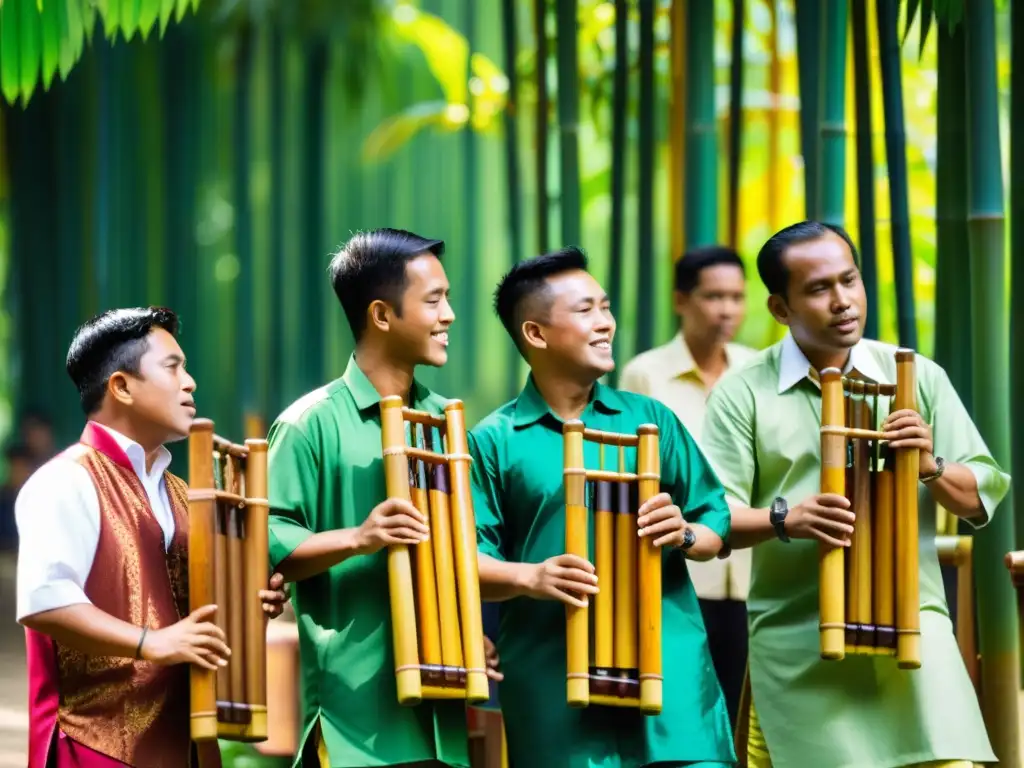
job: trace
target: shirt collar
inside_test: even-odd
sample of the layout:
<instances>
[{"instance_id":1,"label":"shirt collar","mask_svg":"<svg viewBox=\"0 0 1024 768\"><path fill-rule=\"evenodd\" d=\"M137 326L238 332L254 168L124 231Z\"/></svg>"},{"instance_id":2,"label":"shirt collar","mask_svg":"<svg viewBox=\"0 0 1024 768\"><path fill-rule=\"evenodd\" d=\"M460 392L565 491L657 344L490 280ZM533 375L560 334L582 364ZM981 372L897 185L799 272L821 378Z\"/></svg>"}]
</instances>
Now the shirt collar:
<instances>
[{"instance_id":1,"label":"shirt collar","mask_svg":"<svg viewBox=\"0 0 1024 768\"><path fill-rule=\"evenodd\" d=\"M817 377L805 355L796 343L788 331L781 343L781 349L779 363L778 394L783 394L805 379L809 379L818 386ZM886 376L871 354L867 344L863 339L852 348L846 365L843 370L844 375L855 371L868 380L879 383L889 383Z\"/></svg>"},{"instance_id":2,"label":"shirt collar","mask_svg":"<svg viewBox=\"0 0 1024 768\"><path fill-rule=\"evenodd\" d=\"M128 458L135 473L141 478L155 478L161 476L168 468L172 459L171 453L165 446L161 446L158 450L150 471L146 472L146 458L145 449L139 444L118 431L94 421L90 421L90 425L107 433L117 444Z\"/></svg>"},{"instance_id":3,"label":"shirt collar","mask_svg":"<svg viewBox=\"0 0 1024 768\"><path fill-rule=\"evenodd\" d=\"M681 329L664 348L667 353L664 357L666 365L664 370L669 379L676 378L695 371L697 366L683 334ZM732 368L735 362L733 353L734 347L730 342L723 346L726 359L726 370Z\"/></svg>"},{"instance_id":4,"label":"shirt collar","mask_svg":"<svg viewBox=\"0 0 1024 768\"><path fill-rule=\"evenodd\" d=\"M379 405L382 398L374 386L357 364L353 353L350 358L342 379L352 395L358 410L362 411ZM412 386L411 400L414 405L420 403L428 397L429 391L414 378Z\"/></svg>"},{"instance_id":5,"label":"shirt collar","mask_svg":"<svg viewBox=\"0 0 1024 768\"><path fill-rule=\"evenodd\" d=\"M549 414L559 422L564 422L561 418L553 413L537 388L531 374L516 401L515 412L513 419L513 426L520 427L531 425ZM614 389L599 382L595 382L588 407L594 406L607 413L621 413L625 407L622 396Z\"/></svg>"}]
</instances>

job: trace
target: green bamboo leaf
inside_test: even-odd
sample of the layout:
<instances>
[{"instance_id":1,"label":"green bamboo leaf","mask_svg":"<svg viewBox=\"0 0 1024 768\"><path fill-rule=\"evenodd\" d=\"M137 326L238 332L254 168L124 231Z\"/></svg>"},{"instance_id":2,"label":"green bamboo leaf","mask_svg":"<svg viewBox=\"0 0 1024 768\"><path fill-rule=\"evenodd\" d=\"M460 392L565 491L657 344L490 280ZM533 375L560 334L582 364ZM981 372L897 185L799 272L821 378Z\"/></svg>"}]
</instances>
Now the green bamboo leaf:
<instances>
[{"instance_id":1,"label":"green bamboo leaf","mask_svg":"<svg viewBox=\"0 0 1024 768\"><path fill-rule=\"evenodd\" d=\"M104 29L104 35L107 39L112 41L116 36L120 28L120 14L121 0L95 0L95 7L103 23Z\"/></svg>"},{"instance_id":2,"label":"green bamboo leaf","mask_svg":"<svg viewBox=\"0 0 1024 768\"><path fill-rule=\"evenodd\" d=\"M62 80L66 79L74 65L78 60L81 54L84 41L84 30L81 0L61 0L63 7L59 17L60 24L59 31L60 48L59 53L59 69Z\"/></svg>"},{"instance_id":3,"label":"green bamboo leaf","mask_svg":"<svg viewBox=\"0 0 1024 768\"><path fill-rule=\"evenodd\" d=\"M121 0L120 21L120 27L122 35L125 40L131 40L137 31L142 0Z\"/></svg>"},{"instance_id":4,"label":"green bamboo leaf","mask_svg":"<svg viewBox=\"0 0 1024 768\"><path fill-rule=\"evenodd\" d=\"M163 37L169 24L177 3L177 0L161 0L160 17L160 35Z\"/></svg>"},{"instance_id":5,"label":"green bamboo leaf","mask_svg":"<svg viewBox=\"0 0 1024 768\"><path fill-rule=\"evenodd\" d=\"M905 27L901 43L901 45L905 44L907 38L917 13L920 0L908 0Z\"/></svg>"},{"instance_id":6,"label":"green bamboo leaf","mask_svg":"<svg viewBox=\"0 0 1024 768\"><path fill-rule=\"evenodd\" d=\"M466 104L468 87L466 80L468 48L467 39L438 17L420 11L408 5L397 6L393 16L396 30L400 38L420 48L431 71L441 87L447 102L454 104Z\"/></svg>"},{"instance_id":7,"label":"green bamboo leaf","mask_svg":"<svg viewBox=\"0 0 1024 768\"><path fill-rule=\"evenodd\" d=\"M41 69L42 79L44 89L48 90L52 81L58 70L60 59L62 21L60 17L66 13L66 8L63 0L37 0L41 6L41 31L42 53Z\"/></svg>"},{"instance_id":8,"label":"green bamboo leaf","mask_svg":"<svg viewBox=\"0 0 1024 768\"><path fill-rule=\"evenodd\" d=\"M143 40L149 39L147 38L159 17L161 8L161 0L140 0L140 5L138 17L138 27Z\"/></svg>"},{"instance_id":9,"label":"green bamboo leaf","mask_svg":"<svg viewBox=\"0 0 1024 768\"><path fill-rule=\"evenodd\" d=\"M930 30L934 15L933 6L933 0L922 0L922 10L919 53L919 59L923 57L925 47Z\"/></svg>"},{"instance_id":10,"label":"green bamboo leaf","mask_svg":"<svg viewBox=\"0 0 1024 768\"><path fill-rule=\"evenodd\" d=\"M432 124L455 128L465 123L468 115L464 104L449 104L443 101L434 101L415 104L398 114L384 120L369 134L363 144L362 153L364 161L372 163L382 161L410 140L422 129Z\"/></svg>"},{"instance_id":11,"label":"green bamboo leaf","mask_svg":"<svg viewBox=\"0 0 1024 768\"><path fill-rule=\"evenodd\" d=\"M42 52L40 34L40 17L34 0L21 0L19 18L20 66L21 96L25 104L33 93L39 78L39 69ZM6 4L15 4L18 0L7 0Z\"/></svg>"},{"instance_id":12,"label":"green bamboo leaf","mask_svg":"<svg viewBox=\"0 0 1024 768\"><path fill-rule=\"evenodd\" d=\"M0 6L0 88L9 104L15 103L20 92L20 63L19 14L20 8L17 0L9 0Z\"/></svg>"},{"instance_id":13,"label":"green bamboo leaf","mask_svg":"<svg viewBox=\"0 0 1024 768\"><path fill-rule=\"evenodd\" d=\"M177 0L176 13L176 21L181 22L185 14L189 9L191 0Z\"/></svg>"}]
</instances>

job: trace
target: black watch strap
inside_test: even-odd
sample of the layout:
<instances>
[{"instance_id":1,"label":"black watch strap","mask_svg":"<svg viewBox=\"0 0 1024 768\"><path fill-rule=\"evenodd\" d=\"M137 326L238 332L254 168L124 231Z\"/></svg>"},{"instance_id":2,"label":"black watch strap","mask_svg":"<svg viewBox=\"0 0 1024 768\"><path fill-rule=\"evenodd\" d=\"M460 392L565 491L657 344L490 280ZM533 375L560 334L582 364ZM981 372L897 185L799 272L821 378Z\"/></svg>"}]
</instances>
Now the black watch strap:
<instances>
[{"instance_id":1,"label":"black watch strap","mask_svg":"<svg viewBox=\"0 0 1024 768\"><path fill-rule=\"evenodd\" d=\"M777 537L780 541L788 543L790 540L785 531L785 520L788 513L788 505L785 499L781 497L778 497L773 500L769 510L769 518Z\"/></svg>"},{"instance_id":2,"label":"black watch strap","mask_svg":"<svg viewBox=\"0 0 1024 768\"><path fill-rule=\"evenodd\" d=\"M686 526L680 548L684 552L690 549L696 542L696 536L692 528Z\"/></svg>"}]
</instances>

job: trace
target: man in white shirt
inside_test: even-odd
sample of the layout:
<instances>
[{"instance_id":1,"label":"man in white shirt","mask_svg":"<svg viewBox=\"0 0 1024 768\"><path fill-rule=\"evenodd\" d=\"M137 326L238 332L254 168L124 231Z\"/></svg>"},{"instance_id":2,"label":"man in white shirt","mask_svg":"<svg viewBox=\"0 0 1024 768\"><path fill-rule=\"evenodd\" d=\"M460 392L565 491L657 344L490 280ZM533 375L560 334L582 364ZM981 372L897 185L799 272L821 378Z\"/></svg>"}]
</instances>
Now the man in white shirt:
<instances>
[{"instance_id":1,"label":"man in white shirt","mask_svg":"<svg viewBox=\"0 0 1024 768\"><path fill-rule=\"evenodd\" d=\"M625 366L618 387L658 399L671 408L699 445L707 395L722 376L754 356L755 351L732 342L743 320L745 311L745 270L741 258L730 248L715 246L690 250L675 264L674 307L682 326L671 342L639 354ZM700 603L713 660L727 703L730 719L735 728L747 657L746 601L750 575L750 551L736 550L727 558L704 562L686 561Z\"/></svg>"},{"instance_id":2,"label":"man in white shirt","mask_svg":"<svg viewBox=\"0 0 1024 768\"><path fill-rule=\"evenodd\" d=\"M14 506L20 540L17 579L17 619L26 627L30 702L29 768L104 768L127 765L142 768L179 768L190 764L188 663L214 670L227 663L230 652L212 618L216 606L204 606L187 615L187 486L168 471L171 455L163 444L186 438L196 411L193 396L195 382L185 369L185 357L176 339L179 319L168 309L136 308L109 311L89 321L77 331L67 355L67 371L76 386L88 421L80 441L38 469L25 484ZM260 595L268 617L279 615L287 598L277 573Z\"/></svg>"}]
</instances>

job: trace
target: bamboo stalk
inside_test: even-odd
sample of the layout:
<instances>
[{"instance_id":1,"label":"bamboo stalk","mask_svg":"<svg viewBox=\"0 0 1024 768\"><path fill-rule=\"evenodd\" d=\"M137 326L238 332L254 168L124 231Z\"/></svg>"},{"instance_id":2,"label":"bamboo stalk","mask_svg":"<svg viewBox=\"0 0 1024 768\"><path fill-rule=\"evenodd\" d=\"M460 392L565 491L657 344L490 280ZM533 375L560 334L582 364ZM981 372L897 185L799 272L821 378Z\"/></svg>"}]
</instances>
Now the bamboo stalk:
<instances>
[{"instance_id":1,"label":"bamboo stalk","mask_svg":"<svg viewBox=\"0 0 1024 768\"><path fill-rule=\"evenodd\" d=\"M615 308L621 306L624 272L623 253L627 128L629 51L628 46L628 0L615 0L615 60L613 76L610 189L611 203L609 255L610 261L609 294L611 306ZM615 355L620 351L622 335L616 334L613 341ZM617 384L619 368L611 373L611 384Z\"/></svg>"},{"instance_id":2,"label":"bamboo stalk","mask_svg":"<svg viewBox=\"0 0 1024 768\"><path fill-rule=\"evenodd\" d=\"M730 76L728 167L728 193L729 227L728 242L733 249L739 249L740 191L742 144L743 89L744 77L744 58L743 54L745 7L745 0L732 0L732 22Z\"/></svg>"},{"instance_id":3,"label":"bamboo stalk","mask_svg":"<svg viewBox=\"0 0 1024 768\"><path fill-rule=\"evenodd\" d=\"M868 311L866 321L865 336L878 340L880 307L878 297L874 162L872 144L871 74L866 0L851 0L856 112L857 175L859 239L862 278L866 290Z\"/></svg>"},{"instance_id":4,"label":"bamboo stalk","mask_svg":"<svg viewBox=\"0 0 1024 768\"><path fill-rule=\"evenodd\" d=\"M509 250L510 266L516 263L524 256L522 236L523 216L521 194L521 176L518 135L519 82L516 67L516 58L518 51L518 43L515 0L502 0L502 22L504 67L508 81L508 90L504 118ZM515 345L506 345L508 352L508 397L514 397L520 388L518 372L520 357Z\"/></svg>"},{"instance_id":5,"label":"bamboo stalk","mask_svg":"<svg viewBox=\"0 0 1024 768\"><path fill-rule=\"evenodd\" d=\"M889 181L891 230L897 303L899 344L905 347L917 349L917 334L914 304L913 273L909 212L905 125L903 103L898 24L899 6L897 0L878 0L877 22L879 39L883 104L885 119L885 141Z\"/></svg>"},{"instance_id":6,"label":"bamboo stalk","mask_svg":"<svg viewBox=\"0 0 1024 768\"><path fill-rule=\"evenodd\" d=\"M682 256L685 240L685 222L683 196L684 190L685 143L686 57L683 45L685 40L687 0L671 0L670 13L670 104L669 124L670 142L670 167L668 175L669 192L670 258L673 262Z\"/></svg>"},{"instance_id":7,"label":"bamboo stalk","mask_svg":"<svg viewBox=\"0 0 1024 768\"><path fill-rule=\"evenodd\" d=\"M820 154L816 169L817 177L815 188L820 197L815 207L820 220L843 226L845 215L845 180L846 158L845 93L847 69L847 11L845 2L828 2L821 5L820 12L820 49L823 54L820 90L818 126L819 136L816 149Z\"/></svg>"},{"instance_id":8,"label":"bamboo stalk","mask_svg":"<svg viewBox=\"0 0 1024 768\"><path fill-rule=\"evenodd\" d=\"M556 0L557 56L557 71L558 83L557 100L560 146L560 207L561 237L563 246L580 244L580 220L581 214L578 135L579 129L579 95L577 41L578 15L577 0Z\"/></svg>"},{"instance_id":9,"label":"bamboo stalk","mask_svg":"<svg viewBox=\"0 0 1024 768\"><path fill-rule=\"evenodd\" d=\"M234 236L236 253L240 266L236 300L238 350L237 361L241 414L236 412L227 414L227 431L237 433L237 416L254 416L257 408L254 385L253 362L256 352L253 322L254 318L254 260L252 236L252 202L250 192L251 143L251 94L254 60L254 31L246 22L239 31L235 65L236 73L234 111L232 126L234 155L232 165L234 204Z\"/></svg>"},{"instance_id":10,"label":"bamboo stalk","mask_svg":"<svg viewBox=\"0 0 1024 768\"><path fill-rule=\"evenodd\" d=\"M1010 132L1010 168L1009 172L1011 236L1010 355L1010 380L1011 392L1024 392L1024 150L1019 131ZM1010 124L1016 126L1024 125L1024 11L1018 2L1011 5L1011 57ZM1012 476L1024 478L1024 431L1015 428L1012 433ZM1024 494L1014 494L1014 515L1016 527L1016 550L1024 549ZM1011 399L1011 418L1014 424L1024 423L1024 408L1019 397Z\"/></svg>"},{"instance_id":11,"label":"bamboo stalk","mask_svg":"<svg viewBox=\"0 0 1024 768\"><path fill-rule=\"evenodd\" d=\"M685 177L685 248L714 244L718 239L717 127L715 118L714 29L715 20L713 0L688 0L686 26L687 41L686 50L687 95L686 110L686 145L687 171Z\"/></svg>"},{"instance_id":12,"label":"bamboo stalk","mask_svg":"<svg viewBox=\"0 0 1024 768\"><path fill-rule=\"evenodd\" d=\"M547 186L548 164L548 136L550 101L547 74L547 69L549 53L546 28L547 14L547 0L534 0L534 27L537 50L536 55L537 105L535 131L536 152L537 202L538 252L543 253L548 250L549 238L549 200Z\"/></svg>"},{"instance_id":13,"label":"bamboo stalk","mask_svg":"<svg viewBox=\"0 0 1024 768\"><path fill-rule=\"evenodd\" d=\"M1008 369L1008 350L1005 282L1003 186L1000 152L998 86L996 69L994 0L974 0L965 7L967 99L968 219L972 293L974 398L976 424L997 463L1009 467L1009 398L1007 377L997 373ZM1001 564L1009 542L1014 541L1014 520L1005 501L987 526L976 532L978 612L982 666L983 713L992 745L1000 765L1020 765L1018 684L1020 679L1019 643L1015 596Z\"/></svg>"},{"instance_id":14,"label":"bamboo stalk","mask_svg":"<svg viewBox=\"0 0 1024 768\"><path fill-rule=\"evenodd\" d=\"M794 0L800 106L800 128L801 148L804 164L805 192L805 209L807 218L815 219L820 218L820 210L818 193L819 161L817 118L820 100L819 95L820 37L822 8L818 0Z\"/></svg>"},{"instance_id":15,"label":"bamboo stalk","mask_svg":"<svg viewBox=\"0 0 1024 768\"><path fill-rule=\"evenodd\" d=\"M655 7L654 0L639 0L639 58L638 151L638 245L637 249L638 271L638 296L653 298L656 294L653 238L654 234L654 214L653 205L654 183L654 153L656 142L654 127L655 115L654 33ZM636 354L653 347L655 313L649 310L636 312Z\"/></svg>"}]
</instances>

